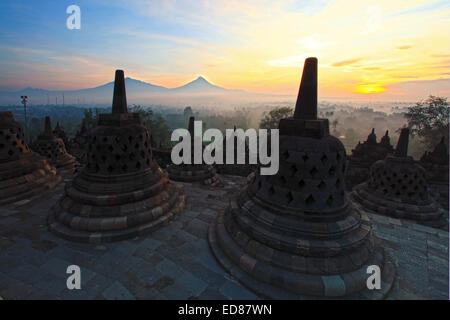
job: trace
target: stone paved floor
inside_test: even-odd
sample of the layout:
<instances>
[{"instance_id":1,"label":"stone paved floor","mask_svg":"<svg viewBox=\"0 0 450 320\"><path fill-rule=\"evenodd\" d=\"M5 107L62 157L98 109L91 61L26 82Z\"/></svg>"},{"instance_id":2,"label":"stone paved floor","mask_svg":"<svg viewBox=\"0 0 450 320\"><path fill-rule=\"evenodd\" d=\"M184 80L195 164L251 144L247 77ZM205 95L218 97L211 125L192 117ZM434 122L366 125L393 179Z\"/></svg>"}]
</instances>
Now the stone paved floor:
<instances>
[{"instance_id":1,"label":"stone paved floor","mask_svg":"<svg viewBox=\"0 0 450 320\"><path fill-rule=\"evenodd\" d=\"M244 177L222 176L223 187L207 187L185 183L181 184L186 194L186 210L173 223L148 236L110 244L96 245L73 243L58 238L47 231L45 221L49 208L63 192L63 185L37 199L8 207L0 207L0 299L258 299L255 295L231 278L218 264L211 253L207 240L207 230L209 223L215 214L226 207L229 197L247 182ZM387 249L396 259L398 264L396 281L388 299L448 299L449 261L448 232L376 215L369 215L365 217L372 220L375 234L379 237ZM73 264L81 267L82 290L68 290L66 286L66 267Z\"/></svg>"}]
</instances>

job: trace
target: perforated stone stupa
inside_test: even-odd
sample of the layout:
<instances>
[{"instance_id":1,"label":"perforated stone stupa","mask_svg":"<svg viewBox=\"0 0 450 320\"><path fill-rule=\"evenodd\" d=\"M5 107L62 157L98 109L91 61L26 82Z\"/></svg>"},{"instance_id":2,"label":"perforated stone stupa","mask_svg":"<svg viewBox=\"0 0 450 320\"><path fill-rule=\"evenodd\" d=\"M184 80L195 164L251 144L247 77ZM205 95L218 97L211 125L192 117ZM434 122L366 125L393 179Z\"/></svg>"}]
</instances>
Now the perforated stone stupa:
<instances>
[{"instance_id":1,"label":"perforated stone stupa","mask_svg":"<svg viewBox=\"0 0 450 320\"><path fill-rule=\"evenodd\" d=\"M69 151L71 142L69 140L63 127L61 126L60 125L58 121L57 124L53 131L53 134L58 138L62 139L64 143L66 150Z\"/></svg>"},{"instance_id":2,"label":"perforated stone stupa","mask_svg":"<svg viewBox=\"0 0 450 320\"><path fill-rule=\"evenodd\" d=\"M367 180L370 172L370 168L376 161L384 159L388 154L392 154L394 150L390 142L389 132L387 131L378 144L374 128L372 131L363 143L359 143L352 151L352 153L349 158L346 179L347 188L349 189Z\"/></svg>"},{"instance_id":3,"label":"perforated stone stupa","mask_svg":"<svg viewBox=\"0 0 450 320\"><path fill-rule=\"evenodd\" d=\"M443 214L442 208L432 198L429 193L425 170L420 164L411 157L407 156L409 133L409 128L403 128L401 132L396 149L394 154L374 163L370 170L370 176L367 182L362 183L355 187L350 197L367 210L397 218L410 219L431 226L439 227L446 224Z\"/></svg>"},{"instance_id":4,"label":"perforated stone stupa","mask_svg":"<svg viewBox=\"0 0 450 320\"><path fill-rule=\"evenodd\" d=\"M386 253L374 244L369 223L362 220L360 214L346 198L345 185L345 174L346 152L341 141L330 135L328 119L317 119L317 58L308 58L305 62L299 93L293 117L279 120L280 140L279 146L280 164L278 174L270 176L262 176L258 171L249 185L230 205L226 211L217 215L209 229L209 242L213 252L220 264L244 285L262 297L279 299L316 298L360 298L364 299L383 298L390 289L395 275L395 268ZM382 282L381 290L368 291L366 283L368 276L366 272L369 265L378 265L381 269Z\"/></svg>"},{"instance_id":5,"label":"perforated stone stupa","mask_svg":"<svg viewBox=\"0 0 450 320\"><path fill-rule=\"evenodd\" d=\"M24 131L22 127L14 118L11 112L0 112L0 205L26 200L39 195L46 190L51 189L63 179L56 174L56 169L49 164L45 158L32 151L26 143Z\"/></svg>"},{"instance_id":6,"label":"perforated stone stupa","mask_svg":"<svg viewBox=\"0 0 450 320\"><path fill-rule=\"evenodd\" d=\"M77 159L80 163L85 164L87 161L87 153L86 155L89 136L89 133L84 122L83 121L81 129L76 133L75 137L71 142L71 151L72 153Z\"/></svg>"},{"instance_id":7,"label":"perforated stone stupa","mask_svg":"<svg viewBox=\"0 0 450 320\"><path fill-rule=\"evenodd\" d=\"M427 152L421 157L420 162L422 166L426 169L427 176L427 180L431 188L435 190L438 194L438 201L445 209L449 210L449 154L447 148L445 144L445 137L442 137L440 143L436 145L435 149L431 152Z\"/></svg>"},{"instance_id":8,"label":"perforated stone stupa","mask_svg":"<svg viewBox=\"0 0 450 320\"><path fill-rule=\"evenodd\" d=\"M213 166L204 163L200 164L194 164L194 124L195 118L190 116L188 129L191 136L191 164L187 164L183 163L178 165L172 164L167 168L170 180L185 182L201 182L207 185L215 185L219 182L219 178ZM204 145L202 143L202 149L204 149Z\"/></svg>"},{"instance_id":9,"label":"perforated stone stupa","mask_svg":"<svg viewBox=\"0 0 450 320\"><path fill-rule=\"evenodd\" d=\"M247 176L253 173L258 166L257 164L250 164L250 152L247 140L241 140L236 135L233 137L234 149L233 160L234 164L227 164L226 160L227 141L226 141L225 137L222 144L223 156L223 164L216 164L215 167L218 173L223 174L243 176ZM237 164L238 152L238 144L241 143L244 145L244 157L245 163L241 164ZM236 134L236 125L233 130Z\"/></svg>"},{"instance_id":10,"label":"perforated stone stupa","mask_svg":"<svg viewBox=\"0 0 450 320\"><path fill-rule=\"evenodd\" d=\"M58 170L73 170L73 168L79 164L74 157L67 152L65 145L62 139L55 136L52 130L50 118L46 116L45 121L45 129L43 133L36 140L33 145L34 150L41 155L45 157L49 160L50 164L54 165Z\"/></svg>"},{"instance_id":11,"label":"perforated stone stupa","mask_svg":"<svg viewBox=\"0 0 450 320\"><path fill-rule=\"evenodd\" d=\"M149 133L142 123L138 113L128 113L126 98L124 75L123 71L117 70L115 76L114 94L112 110L112 114L100 114L98 126L91 130L89 135L87 164L71 183L66 185L65 194L53 208L48 220L50 230L56 234L69 240L96 243L115 241L121 240L145 234L159 228L173 220L184 208L184 196L179 188L169 181L167 175L153 160Z\"/></svg>"}]
</instances>

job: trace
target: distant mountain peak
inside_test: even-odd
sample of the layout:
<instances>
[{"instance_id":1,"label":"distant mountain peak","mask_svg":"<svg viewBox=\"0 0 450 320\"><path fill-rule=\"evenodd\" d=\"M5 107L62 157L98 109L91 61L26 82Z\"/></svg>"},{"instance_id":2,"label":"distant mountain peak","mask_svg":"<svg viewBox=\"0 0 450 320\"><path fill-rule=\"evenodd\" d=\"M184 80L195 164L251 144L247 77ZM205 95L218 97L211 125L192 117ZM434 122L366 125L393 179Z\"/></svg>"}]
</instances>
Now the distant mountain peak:
<instances>
[{"instance_id":1,"label":"distant mountain peak","mask_svg":"<svg viewBox=\"0 0 450 320\"><path fill-rule=\"evenodd\" d=\"M206 82L210 83L202 76L198 76L196 80L193 81L200 81Z\"/></svg>"},{"instance_id":2,"label":"distant mountain peak","mask_svg":"<svg viewBox=\"0 0 450 320\"><path fill-rule=\"evenodd\" d=\"M18 96L23 95L27 95L34 104L46 104L50 101L54 102L61 101L64 94L65 104L78 104L82 101L89 101L89 103L110 103L112 92L113 94L114 80L98 86L89 88L70 90L48 90L29 86L23 89L16 91L0 91L0 103L7 103L12 104L17 103ZM168 95L172 93L177 94L224 94L228 92L233 93L244 92L240 90L229 90L216 85L210 82L203 75L198 75L195 79L181 86L173 88L168 88L163 86L155 85L149 82L144 81L129 77L125 78L127 93L129 97L137 97L141 99L146 95L155 93Z\"/></svg>"},{"instance_id":3,"label":"distant mountain peak","mask_svg":"<svg viewBox=\"0 0 450 320\"><path fill-rule=\"evenodd\" d=\"M141 80L135 79L130 77L126 77L125 80L128 81L132 81L145 83L147 83Z\"/></svg>"},{"instance_id":4,"label":"distant mountain peak","mask_svg":"<svg viewBox=\"0 0 450 320\"><path fill-rule=\"evenodd\" d=\"M227 89L222 88L211 83L202 76L198 76L196 79L182 86L175 88L171 89L174 91L179 92L193 92L191 93L198 92L209 92L209 93L217 91L223 91Z\"/></svg>"},{"instance_id":5,"label":"distant mountain peak","mask_svg":"<svg viewBox=\"0 0 450 320\"><path fill-rule=\"evenodd\" d=\"M186 85L190 84L205 85L214 85L211 83L202 76L198 76L196 79L191 81L186 84Z\"/></svg>"}]
</instances>

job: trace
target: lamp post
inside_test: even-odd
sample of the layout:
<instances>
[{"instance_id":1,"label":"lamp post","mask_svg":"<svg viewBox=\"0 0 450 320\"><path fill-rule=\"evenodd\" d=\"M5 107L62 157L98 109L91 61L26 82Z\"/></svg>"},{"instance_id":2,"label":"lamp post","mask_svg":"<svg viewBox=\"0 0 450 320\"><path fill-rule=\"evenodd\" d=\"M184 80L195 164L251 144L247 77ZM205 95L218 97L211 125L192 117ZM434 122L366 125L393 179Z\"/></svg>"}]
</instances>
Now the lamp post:
<instances>
[{"instance_id":1,"label":"lamp post","mask_svg":"<svg viewBox=\"0 0 450 320\"><path fill-rule=\"evenodd\" d=\"M27 125L27 119L26 108L28 97L29 96L21 96L21 101L24 106L24 110L25 124L25 137L28 142L28 135L27 137L28 132Z\"/></svg>"}]
</instances>

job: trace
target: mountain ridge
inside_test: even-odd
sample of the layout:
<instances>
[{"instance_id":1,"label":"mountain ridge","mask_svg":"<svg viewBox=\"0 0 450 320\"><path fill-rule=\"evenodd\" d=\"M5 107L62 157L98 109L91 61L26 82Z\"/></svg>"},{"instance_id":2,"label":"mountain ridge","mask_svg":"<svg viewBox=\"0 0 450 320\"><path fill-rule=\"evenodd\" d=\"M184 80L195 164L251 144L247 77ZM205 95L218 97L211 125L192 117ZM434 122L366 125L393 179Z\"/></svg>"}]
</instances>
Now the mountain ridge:
<instances>
[{"instance_id":1,"label":"mountain ridge","mask_svg":"<svg viewBox=\"0 0 450 320\"><path fill-rule=\"evenodd\" d=\"M127 90L134 90L138 88L142 88L149 89L155 91L167 92L170 91L190 91L191 89L196 92L217 90L218 91L244 91L242 90L232 90L221 87L213 84L208 81L202 76L198 76L196 79L178 87L170 88L163 86L157 85L147 82L129 77L125 77L125 83ZM34 88L29 86L19 90L15 91L1 91L1 93L24 93L28 92L55 93L71 93L84 91L89 90L94 90L106 88L114 88L114 80L94 87L88 88L65 90L51 90L40 88Z\"/></svg>"},{"instance_id":2,"label":"mountain ridge","mask_svg":"<svg viewBox=\"0 0 450 320\"><path fill-rule=\"evenodd\" d=\"M196 78L180 86L172 88L165 87L129 77L124 78L128 97L131 103L145 103L148 101L167 101L175 103L187 102L191 98L204 99L227 97L234 97L239 98L245 95L259 96L261 94L248 92L244 90L228 89L221 87L211 83L204 77L200 75ZM77 105L100 104L109 104L113 93L114 80L94 87L81 89L69 90L49 90L38 88L27 87L16 91L0 91L0 104L16 104L20 103L20 96L25 95L29 96L29 103L36 104L73 104Z\"/></svg>"}]
</instances>

